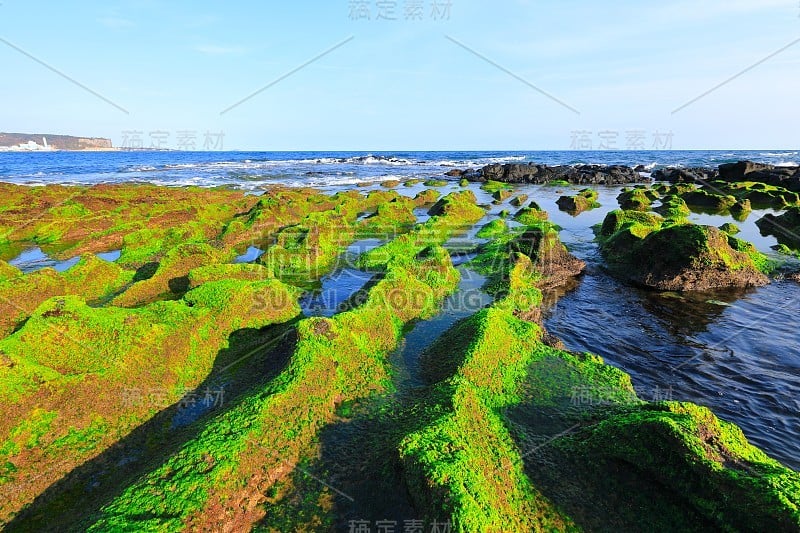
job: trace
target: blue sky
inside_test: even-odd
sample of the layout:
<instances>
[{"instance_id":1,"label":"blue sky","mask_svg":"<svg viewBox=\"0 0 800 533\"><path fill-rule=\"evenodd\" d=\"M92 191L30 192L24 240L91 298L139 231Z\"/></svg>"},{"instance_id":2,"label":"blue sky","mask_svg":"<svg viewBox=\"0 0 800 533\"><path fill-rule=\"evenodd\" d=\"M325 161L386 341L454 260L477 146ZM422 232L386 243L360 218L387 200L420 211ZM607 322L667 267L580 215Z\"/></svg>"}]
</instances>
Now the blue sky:
<instances>
[{"instance_id":1,"label":"blue sky","mask_svg":"<svg viewBox=\"0 0 800 533\"><path fill-rule=\"evenodd\" d=\"M732 0L636 2L521 1L411 0L355 2L366 5L371 19L357 18L350 0L258 2L151 1L43 2L0 0L0 60L2 67L0 131L63 133L111 137L117 146L134 130L149 144L151 131L168 132L167 147L177 147L179 132L193 132L201 149L207 132L224 133L224 149L299 150L334 150L569 149L577 138L598 148L604 135L611 147L630 148L629 131L648 149L668 132L674 149L800 148L800 41L680 111L675 109L800 38L800 3L796 0ZM223 110L351 37L346 43L227 112ZM15 46L126 110L127 114L6 44ZM422 4L421 19L406 19L406 7ZM393 6L395 20L376 20L380 8Z\"/></svg>"}]
</instances>

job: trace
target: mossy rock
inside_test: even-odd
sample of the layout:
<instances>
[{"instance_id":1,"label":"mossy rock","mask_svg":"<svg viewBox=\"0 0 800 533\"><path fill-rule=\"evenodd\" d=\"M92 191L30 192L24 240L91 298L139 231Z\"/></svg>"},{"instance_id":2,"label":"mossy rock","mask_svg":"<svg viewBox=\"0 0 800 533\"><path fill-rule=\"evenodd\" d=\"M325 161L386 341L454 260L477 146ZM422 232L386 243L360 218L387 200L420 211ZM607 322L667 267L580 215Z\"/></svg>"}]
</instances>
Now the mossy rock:
<instances>
[{"instance_id":1,"label":"mossy rock","mask_svg":"<svg viewBox=\"0 0 800 533\"><path fill-rule=\"evenodd\" d=\"M478 238L489 239L496 237L505 233L507 229L507 225L501 217L493 220L482 227L476 235Z\"/></svg>"},{"instance_id":2,"label":"mossy rock","mask_svg":"<svg viewBox=\"0 0 800 533\"><path fill-rule=\"evenodd\" d=\"M449 182L446 180L434 179L429 179L425 181L424 180L423 185L427 187L442 187L447 186Z\"/></svg>"},{"instance_id":3,"label":"mossy rock","mask_svg":"<svg viewBox=\"0 0 800 533\"><path fill-rule=\"evenodd\" d=\"M535 225L543 221L547 221L549 217L546 211L542 210L540 206L535 202L531 202L528 206L518 211L514 216L514 220L515 220L527 226Z\"/></svg>"},{"instance_id":4,"label":"mossy rock","mask_svg":"<svg viewBox=\"0 0 800 533\"><path fill-rule=\"evenodd\" d=\"M800 475L782 466L748 443L741 430L732 424L720 420L706 408L687 403L663 402L624 410L575 435L563 439L591 461L608 464L621 462L634 468L638 475L651 477L721 531L790 531L800 529Z\"/></svg>"},{"instance_id":5,"label":"mossy rock","mask_svg":"<svg viewBox=\"0 0 800 533\"><path fill-rule=\"evenodd\" d=\"M715 227L673 222L653 214L634 211L615 211L608 214L598 233L602 252L612 268L634 283L659 290L706 290L729 287L747 287L764 285L770 280L763 274L771 269L769 260L752 246L727 235Z\"/></svg>"},{"instance_id":6,"label":"mossy rock","mask_svg":"<svg viewBox=\"0 0 800 533\"><path fill-rule=\"evenodd\" d=\"M663 198L661 204L653 210L666 218L677 220L683 219L687 217L691 214L691 211L684 200L680 196L674 195L668 195Z\"/></svg>"},{"instance_id":7,"label":"mossy rock","mask_svg":"<svg viewBox=\"0 0 800 533\"><path fill-rule=\"evenodd\" d=\"M710 211L715 212L723 212L729 209L736 204L738 200L734 196L718 194L701 189L685 193L681 196L688 206Z\"/></svg>"},{"instance_id":8,"label":"mossy rock","mask_svg":"<svg viewBox=\"0 0 800 533\"><path fill-rule=\"evenodd\" d=\"M528 196L524 194L521 194L516 196L510 201L511 206L518 207L518 208L523 206L528 199Z\"/></svg>"},{"instance_id":9,"label":"mossy rock","mask_svg":"<svg viewBox=\"0 0 800 533\"><path fill-rule=\"evenodd\" d=\"M732 223L724 223L719 229L729 235L735 235L741 232L741 229L736 225Z\"/></svg>"},{"instance_id":10,"label":"mossy rock","mask_svg":"<svg viewBox=\"0 0 800 533\"><path fill-rule=\"evenodd\" d=\"M560 210L565 211L575 216L583 212L601 206L597 201L599 195L597 191L590 189L584 189L574 196L561 196L556 202Z\"/></svg>"},{"instance_id":11,"label":"mossy rock","mask_svg":"<svg viewBox=\"0 0 800 533\"><path fill-rule=\"evenodd\" d=\"M419 206L434 204L441 196L441 192L435 189L427 189L421 192L416 195L414 199L416 204Z\"/></svg>"},{"instance_id":12,"label":"mossy rock","mask_svg":"<svg viewBox=\"0 0 800 533\"><path fill-rule=\"evenodd\" d=\"M651 189L638 188L625 189L618 195L617 199L621 208L625 210L648 211L653 201L659 198L658 193Z\"/></svg>"},{"instance_id":13,"label":"mossy rock","mask_svg":"<svg viewBox=\"0 0 800 533\"><path fill-rule=\"evenodd\" d=\"M0 261L0 282L22 275L22 272L17 268L11 265L4 261Z\"/></svg>"},{"instance_id":14,"label":"mossy rock","mask_svg":"<svg viewBox=\"0 0 800 533\"><path fill-rule=\"evenodd\" d=\"M499 192L506 192L512 190L513 186L508 183L490 180L485 182L481 185L481 189L492 195Z\"/></svg>"}]
</instances>

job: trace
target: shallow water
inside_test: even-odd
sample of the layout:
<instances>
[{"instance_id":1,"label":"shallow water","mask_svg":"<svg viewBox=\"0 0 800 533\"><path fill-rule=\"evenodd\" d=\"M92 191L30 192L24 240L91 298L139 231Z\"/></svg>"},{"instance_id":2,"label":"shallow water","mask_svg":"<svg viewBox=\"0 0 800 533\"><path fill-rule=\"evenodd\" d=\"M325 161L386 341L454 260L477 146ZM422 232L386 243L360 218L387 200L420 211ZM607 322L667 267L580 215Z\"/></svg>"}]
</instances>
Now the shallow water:
<instances>
[{"instance_id":1,"label":"shallow water","mask_svg":"<svg viewBox=\"0 0 800 533\"><path fill-rule=\"evenodd\" d=\"M34 247L26 250L16 257L8 261L9 264L18 268L24 273L31 273L46 268L52 268L59 272L64 272L79 262L80 258L76 257L63 261L58 261L52 258L38 247Z\"/></svg>"},{"instance_id":2,"label":"shallow water","mask_svg":"<svg viewBox=\"0 0 800 533\"><path fill-rule=\"evenodd\" d=\"M608 211L618 207L615 198L620 188L601 188L600 201L602 207L573 217L553 207L560 193L547 187L527 188L529 195L549 212L552 220L562 226L561 239L575 255L587 262L587 269L574 290L562 296L545 314L545 326L572 350L593 352L630 374L638 394L645 400L669 399L690 401L710 407L717 415L740 426L750 441L788 466L800 470L800 339L796 319L800 304L800 284L776 280L769 286L747 290L716 291L709 294L661 293L638 289L618 280L605 271L591 226L601 222ZM776 243L774 238L762 236L754 224L763 213L754 211L745 222L736 222L729 216L694 214L689 218L700 223L717 225L734 221L742 230L741 237L751 241L762 251L775 258L784 259L769 248Z\"/></svg>"},{"instance_id":3,"label":"shallow water","mask_svg":"<svg viewBox=\"0 0 800 533\"><path fill-rule=\"evenodd\" d=\"M554 302L544 315L546 329L563 340L569 350L594 352L628 373L641 399L687 401L710 407L717 415L740 426L752 443L793 469L800 470L800 337L795 320L800 306L800 284L776 280L770 285L757 289L717 291L706 294L661 293L639 289L614 278L604 268L592 227L602 222L608 212L619 207L616 198L622 187L599 187L600 207L575 216L559 210L555 202L562 195L573 195L583 187L520 185L513 192L529 195L528 201L536 201L562 229L561 238L573 254L587 262L587 271L567 293L547 295L545 302ZM754 243L759 250L778 260L788 259L770 248L777 243L774 237L762 235L755 223L767 210L754 210L743 223L729 216L693 213L690 221L717 226L732 221L743 231L737 236ZM442 317L442 325L435 320L423 322L408 334L402 352L410 372L414 372L415 358L455 321ZM509 200L495 205L490 195L471 183L479 202L491 206L486 218L448 245L466 251L479 241L473 237L479 228L505 209L513 213L519 209L510 206ZM459 315L466 316L479 309L467 304ZM481 285L470 285L467 294Z\"/></svg>"}]
</instances>

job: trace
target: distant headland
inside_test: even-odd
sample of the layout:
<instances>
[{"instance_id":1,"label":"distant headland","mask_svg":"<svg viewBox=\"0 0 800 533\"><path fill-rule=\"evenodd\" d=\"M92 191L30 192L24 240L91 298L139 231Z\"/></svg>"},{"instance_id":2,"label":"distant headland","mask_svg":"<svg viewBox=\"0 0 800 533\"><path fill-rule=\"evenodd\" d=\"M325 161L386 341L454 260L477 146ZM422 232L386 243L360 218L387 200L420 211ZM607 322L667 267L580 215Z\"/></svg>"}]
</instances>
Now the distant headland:
<instances>
[{"instance_id":1,"label":"distant headland","mask_svg":"<svg viewBox=\"0 0 800 533\"><path fill-rule=\"evenodd\" d=\"M115 150L110 139L93 137L89 138L64 135L11 133L0 132L0 151L43 151L58 150L81 151L96 151Z\"/></svg>"}]
</instances>

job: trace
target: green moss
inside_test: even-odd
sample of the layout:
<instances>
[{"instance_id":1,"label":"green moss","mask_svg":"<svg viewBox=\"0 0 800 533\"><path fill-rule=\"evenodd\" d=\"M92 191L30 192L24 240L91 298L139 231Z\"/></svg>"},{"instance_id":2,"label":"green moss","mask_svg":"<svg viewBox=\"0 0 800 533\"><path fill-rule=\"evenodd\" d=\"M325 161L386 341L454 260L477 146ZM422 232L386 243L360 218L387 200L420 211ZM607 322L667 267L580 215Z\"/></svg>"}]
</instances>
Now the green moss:
<instances>
[{"instance_id":1,"label":"green moss","mask_svg":"<svg viewBox=\"0 0 800 533\"><path fill-rule=\"evenodd\" d=\"M684 219L690 215L691 211L684 200L680 197L675 195L664 196L660 205L654 209L659 214L668 219L680 220Z\"/></svg>"},{"instance_id":2,"label":"green moss","mask_svg":"<svg viewBox=\"0 0 800 533\"><path fill-rule=\"evenodd\" d=\"M728 234L729 235L735 235L741 232L740 228L734 224L732 223L726 223L718 228L722 231Z\"/></svg>"},{"instance_id":3,"label":"green moss","mask_svg":"<svg viewBox=\"0 0 800 533\"><path fill-rule=\"evenodd\" d=\"M133 272L124 270L115 264L104 261L91 254L84 254L75 266L61 274L49 268L25 275L16 276L0 282L0 338L9 334L31 314L41 303L54 296L80 295L92 302L104 300L127 285L133 278Z\"/></svg>"},{"instance_id":4,"label":"green moss","mask_svg":"<svg viewBox=\"0 0 800 533\"><path fill-rule=\"evenodd\" d=\"M438 200L441 195L440 191L433 189L428 189L423 191L416 195L414 199L417 205L420 206L431 204L433 204Z\"/></svg>"},{"instance_id":5,"label":"green moss","mask_svg":"<svg viewBox=\"0 0 800 533\"><path fill-rule=\"evenodd\" d=\"M496 237L506 232L507 228L506 224L503 220L498 218L493 220L482 227L480 231L476 235L478 238L489 239Z\"/></svg>"},{"instance_id":6,"label":"green moss","mask_svg":"<svg viewBox=\"0 0 800 533\"><path fill-rule=\"evenodd\" d=\"M566 211L574 215L579 214L587 210L601 206L597 201L599 195L597 191L590 189L584 189L574 196L562 196L558 199L557 204L561 210Z\"/></svg>"},{"instance_id":7,"label":"green moss","mask_svg":"<svg viewBox=\"0 0 800 533\"><path fill-rule=\"evenodd\" d=\"M399 237L386 244L362 254L358 259L359 268L371 270L383 270L390 261L397 257L412 257L431 245L444 243L455 232L480 220L485 214L484 210L477 206L474 194L470 191L463 191L449 194L437 202L429 211L431 218L410 233Z\"/></svg>"},{"instance_id":8,"label":"green moss","mask_svg":"<svg viewBox=\"0 0 800 533\"><path fill-rule=\"evenodd\" d=\"M488 180L481 185L481 189L493 195L500 192L506 193L514 187L507 183L492 180Z\"/></svg>"},{"instance_id":9,"label":"green moss","mask_svg":"<svg viewBox=\"0 0 800 533\"><path fill-rule=\"evenodd\" d=\"M638 188L630 189L623 189L617 198L621 208L624 210L645 211L649 210L652 202L659 197L658 192L652 189Z\"/></svg>"},{"instance_id":10,"label":"green moss","mask_svg":"<svg viewBox=\"0 0 800 533\"><path fill-rule=\"evenodd\" d=\"M716 418L708 409L691 404L667 402L622 410L573 437L566 438L570 448L599 464L621 461L633 467L640 475L652 477L667 490L671 491L720 530L792 530L800 526L800 475L785 468L748 443L739 428Z\"/></svg>"},{"instance_id":11,"label":"green moss","mask_svg":"<svg viewBox=\"0 0 800 533\"><path fill-rule=\"evenodd\" d=\"M527 226L535 225L548 219L548 213L542 210L536 202L532 202L528 206L518 211L514 216L514 220L515 220Z\"/></svg>"},{"instance_id":12,"label":"green moss","mask_svg":"<svg viewBox=\"0 0 800 533\"><path fill-rule=\"evenodd\" d=\"M135 283L123 293L113 300L113 304L122 307L131 307L152 301L165 294L181 294L189 289L189 282L188 275L191 270L204 266L217 264L229 259L231 253L225 253L206 244L182 244L168 251L161 261L154 275L148 279Z\"/></svg>"},{"instance_id":13,"label":"green moss","mask_svg":"<svg viewBox=\"0 0 800 533\"><path fill-rule=\"evenodd\" d=\"M203 266L191 270L188 274L189 286L193 288L212 281L233 280L260 281L272 278L272 273L262 265L246 263L248 264L220 264Z\"/></svg>"},{"instance_id":14,"label":"green moss","mask_svg":"<svg viewBox=\"0 0 800 533\"><path fill-rule=\"evenodd\" d=\"M96 519L93 530L102 530L111 527L141 527L143 513L152 513L151 523L165 529L189 521L211 525L214 519L206 510L236 500L251 490L239 481L266 473L264 490L296 463L319 430L335 416L336 405L368 395L389 385L389 377L386 356L399 342L404 322L433 315L443 296L455 289L459 279L445 249L434 247L426 249L419 259L416 253L396 256L388 266L386 274L371 290L363 306L328 319L312 318L298 323L298 342L288 368L264 390L255 392L213 421L164 464L116 497Z\"/></svg>"},{"instance_id":15,"label":"green moss","mask_svg":"<svg viewBox=\"0 0 800 533\"><path fill-rule=\"evenodd\" d=\"M652 214L635 211L614 211L609 213L598 231L598 239L604 256L612 267L634 282L662 290L700 290L729 286L750 286L769 282L763 273L772 270L771 262L751 245L730 237L716 228L691 224L684 220L679 221L662 218Z\"/></svg>"},{"instance_id":16,"label":"green moss","mask_svg":"<svg viewBox=\"0 0 800 533\"><path fill-rule=\"evenodd\" d=\"M428 179L423 182L423 185L427 187L442 187L448 185L449 182L446 180L432 179Z\"/></svg>"},{"instance_id":17,"label":"green moss","mask_svg":"<svg viewBox=\"0 0 800 533\"><path fill-rule=\"evenodd\" d=\"M716 212L723 212L728 210L738 202L735 196L719 194L703 189L685 193L681 196L688 206Z\"/></svg>"},{"instance_id":18,"label":"green moss","mask_svg":"<svg viewBox=\"0 0 800 533\"><path fill-rule=\"evenodd\" d=\"M468 187L470 183L466 178L462 178L459 183L460 186L466 188L464 187Z\"/></svg>"},{"instance_id":19,"label":"green moss","mask_svg":"<svg viewBox=\"0 0 800 533\"><path fill-rule=\"evenodd\" d=\"M522 207L528 199L528 196L524 194L520 194L520 195L515 196L510 202L511 205L515 207Z\"/></svg>"}]
</instances>

